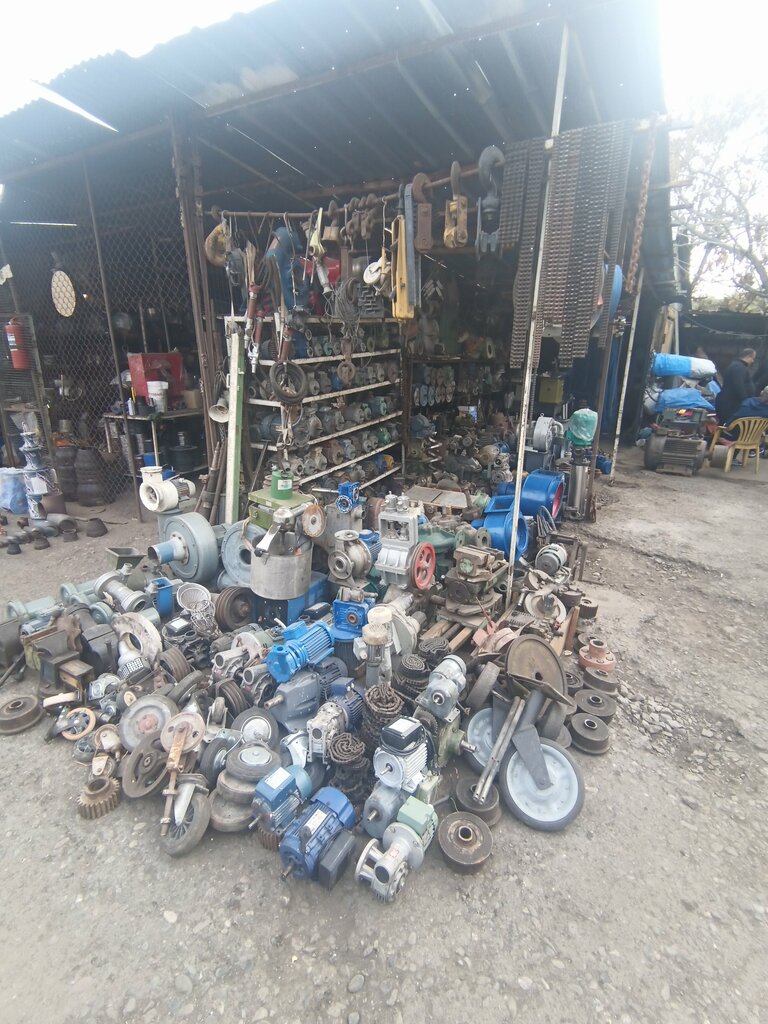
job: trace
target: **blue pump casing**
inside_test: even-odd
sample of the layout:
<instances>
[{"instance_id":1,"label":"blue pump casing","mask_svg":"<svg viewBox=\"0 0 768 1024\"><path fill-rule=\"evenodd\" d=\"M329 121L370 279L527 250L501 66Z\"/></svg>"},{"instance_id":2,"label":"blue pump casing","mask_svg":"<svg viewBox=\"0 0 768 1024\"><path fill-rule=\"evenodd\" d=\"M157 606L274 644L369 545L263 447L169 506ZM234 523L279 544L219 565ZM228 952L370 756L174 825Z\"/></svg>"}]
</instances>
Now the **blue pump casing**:
<instances>
[{"instance_id":1,"label":"blue pump casing","mask_svg":"<svg viewBox=\"0 0 768 1024\"><path fill-rule=\"evenodd\" d=\"M343 830L353 828L355 824L355 814L352 804L343 793L332 787L321 787L308 805L288 826L279 845L280 858L286 868L290 868L294 876L301 879L313 879L317 877L318 864L324 852Z\"/></svg>"},{"instance_id":2,"label":"blue pump casing","mask_svg":"<svg viewBox=\"0 0 768 1024\"><path fill-rule=\"evenodd\" d=\"M492 547L503 551L507 559L509 559L512 539L512 524L514 495L496 495L490 499L484 510L483 518L473 520L471 525L476 528L487 528L490 534ZM515 542L515 561L525 554L529 544L529 533L528 524L524 515L520 514L518 519Z\"/></svg>"},{"instance_id":3,"label":"blue pump casing","mask_svg":"<svg viewBox=\"0 0 768 1024\"><path fill-rule=\"evenodd\" d=\"M538 469L529 473L523 483L520 504L520 514L526 516L536 516L541 506L545 506L552 516L557 519L562 507L565 483L564 473ZM515 491L515 481L499 483L494 499L504 497L513 498ZM500 502L495 508L496 512L504 506ZM485 513L489 512L489 506L485 506ZM507 509L513 508L511 501Z\"/></svg>"},{"instance_id":4,"label":"blue pump casing","mask_svg":"<svg viewBox=\"0 0 768 1024\"><path fill-rule=\"evenodd\" d=\"M324 622L316 622L309 626L303 621L297 621L286 627L283 633L283 643L273 645L265 660L269 672L278 683L285 683L298 671L308 665L315 665L334 652L334 638L332 628Z\"/></svg>"}]
</instances>

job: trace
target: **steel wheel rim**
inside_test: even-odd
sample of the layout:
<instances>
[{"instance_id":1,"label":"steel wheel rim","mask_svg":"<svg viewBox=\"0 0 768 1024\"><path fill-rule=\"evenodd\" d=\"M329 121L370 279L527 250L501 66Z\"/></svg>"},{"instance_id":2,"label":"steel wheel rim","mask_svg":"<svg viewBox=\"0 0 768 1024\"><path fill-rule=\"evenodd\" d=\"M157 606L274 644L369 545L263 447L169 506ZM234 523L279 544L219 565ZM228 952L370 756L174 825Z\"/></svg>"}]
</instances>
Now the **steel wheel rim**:
<instances>
[{"instance_id":1,"label":"steel wheel rim","mask_svg":"<svg viewBox=\"0 0 768 1024\"><path fill-rule=\"evenodd\" d=\"M506 766L505 777L508 791L518 808L530 818L540 822L556 823L572 812L579 798L579 786L578 779L570 762L564 753L550 746L542 746L542 751L552 784L544 790L539 790L517 751L513 753Z\"/></svg>"}]
</instances>

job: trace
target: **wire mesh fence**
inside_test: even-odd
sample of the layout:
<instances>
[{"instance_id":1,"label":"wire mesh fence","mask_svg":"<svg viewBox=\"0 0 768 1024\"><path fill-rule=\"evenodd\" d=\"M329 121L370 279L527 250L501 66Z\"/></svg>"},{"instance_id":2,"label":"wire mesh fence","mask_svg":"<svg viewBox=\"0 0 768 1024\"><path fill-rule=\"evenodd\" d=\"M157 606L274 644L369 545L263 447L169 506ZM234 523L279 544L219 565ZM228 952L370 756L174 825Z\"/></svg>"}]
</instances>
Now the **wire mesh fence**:
<instances>
[{"instance_id":1,"label":"wire mesh fence","mask_svg":"<svg viewBox=\"0 0 768 1024\"><path fill-rule=\"evenodd\" d=\"M0 316L20 312L32 318L42 374L44 410L50 418L54 460L65 498L87 505L109 503L128 487L143 465L156 462L184 472L204 466L205 458L196 338L190 312L189 286L169 137L161 135L109 154L39 172L5 188L0 231L6 258L13 271L15 302L8 302L7 286L0 286ZM5 365L0 364L0 403L6 408L22 389L5 352ZM36 395L27 392L22 400L33 402Z\"/></svg>"}]
</instances>

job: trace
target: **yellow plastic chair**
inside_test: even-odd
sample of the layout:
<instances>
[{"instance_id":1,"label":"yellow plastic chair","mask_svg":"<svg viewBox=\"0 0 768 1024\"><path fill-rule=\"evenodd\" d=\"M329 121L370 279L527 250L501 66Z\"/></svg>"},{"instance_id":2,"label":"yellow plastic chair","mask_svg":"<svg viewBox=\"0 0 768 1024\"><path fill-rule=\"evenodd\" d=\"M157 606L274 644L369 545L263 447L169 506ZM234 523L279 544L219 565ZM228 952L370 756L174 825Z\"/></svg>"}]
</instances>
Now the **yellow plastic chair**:
<instances>
[{"instance_id":1,"label":"yellow plastic chair","mask_svg":"<svg viewBox=\"0 0 768 1024\"><path fill-rule=\"evenodd\" d=\"M768 419L759 417L739 418L726 426L718 426L714 432L707 456L714 468L722 468L726 473L730 470L736 453L742 452L742 465L746 463L749 452L755 451L755 475L759 475L760 448L764 434L768 428ZM736 440L720 442L721 435L726 432L731 433L738 432Z\"/></svg>"}]
</instances>

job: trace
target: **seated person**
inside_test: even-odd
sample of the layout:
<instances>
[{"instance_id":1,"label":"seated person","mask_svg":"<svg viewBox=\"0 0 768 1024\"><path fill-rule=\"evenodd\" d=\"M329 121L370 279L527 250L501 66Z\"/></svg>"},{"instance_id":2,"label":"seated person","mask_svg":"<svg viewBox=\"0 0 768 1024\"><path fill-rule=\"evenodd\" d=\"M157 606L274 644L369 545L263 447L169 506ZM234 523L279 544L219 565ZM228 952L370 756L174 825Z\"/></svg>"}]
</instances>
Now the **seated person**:
<instances>
[{"instance_id":1,"label":"seated person","mask_svg":"<svg viewBox=\"0 0 768 1024\"><path fill-rule=\"evenodd\" d=\"M736 420L744 418L763 418L768 420L768 385L757 396L746 398L741 402L729 419L726 428ZM726 429L721 436L727 440L736 440L739 431ZM765 428L768 429L768 422Z\"/></svg>"}]
</instances>

